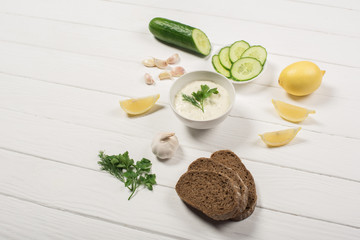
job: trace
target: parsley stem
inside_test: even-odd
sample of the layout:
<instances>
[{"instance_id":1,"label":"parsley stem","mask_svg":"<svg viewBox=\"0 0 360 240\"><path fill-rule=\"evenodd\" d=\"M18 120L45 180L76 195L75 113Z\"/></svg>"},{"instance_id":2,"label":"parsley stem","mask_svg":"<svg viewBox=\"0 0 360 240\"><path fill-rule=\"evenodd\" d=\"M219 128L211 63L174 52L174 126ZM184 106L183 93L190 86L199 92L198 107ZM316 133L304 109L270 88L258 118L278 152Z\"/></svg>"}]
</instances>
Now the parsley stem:
<instances>
[{"instance_id":1,"label":"parsley stem","mask_svg":"<svg viewBox=\"0 0 360 240\"><path fill-rule=\"evenodd\" d=\"M128 199L129 201L135 192L137 188L137 184L136 183L134 184L133 182L132 187L130 190L132 191L132 192Z\"/></svg>"},{"instance_id":2,"label":"parsley stem","mask_svg":"<svg viewBox=\"0 0 360 240\"><path fill-rule=\"evenodd\" d=\"M128 199L129 201L133 195L135 192L135 191L134 189Z\"/></svg>"},{"instance_id":3,"label":"parsley stem","mask_svg":"<svg viewBox=\"0 0 360 240\"><path fill-rule=\"evenodd\" d=\"M200 101L201 107L202 112L204 113L204 108L203 101L204 100Z\"/></svg>"}]
</instances>

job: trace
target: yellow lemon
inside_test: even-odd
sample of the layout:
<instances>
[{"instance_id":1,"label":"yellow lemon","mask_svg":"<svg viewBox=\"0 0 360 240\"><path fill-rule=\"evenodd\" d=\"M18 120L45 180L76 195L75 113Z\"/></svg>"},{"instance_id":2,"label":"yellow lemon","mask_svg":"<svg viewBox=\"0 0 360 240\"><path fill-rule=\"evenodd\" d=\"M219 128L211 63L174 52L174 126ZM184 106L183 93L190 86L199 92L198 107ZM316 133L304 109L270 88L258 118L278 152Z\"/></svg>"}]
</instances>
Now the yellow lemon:
<instances>
[{"instance_id":1,"label":"yellow lemon","mask_svg":"<svg viewBox=\"0 0 360 240\"><path fill-rule=\"evenodd\" d=\"M286 67L280 74L278 81L279 85L284 88L287 93L297 96L304 96L310 94L316 90L321 84L322 79L325 71L321 70L316 64L308 61L299 61L301 62L296 62Z\"/></svg>"},{"instance_id":2,"label":"yellow lemon","mask_svg":"<svg viewBox=\"0 0 360 240\"><path fill-rule=\"evenodd\" d=\"M299 128L293 128L277 131L271 132L267 132L263 134L259 134L259 135L261 138L268 146L272 147L276 147L284 145L290 142L297 134L300 131L301 127L297 127Z\"/></svg>"},{"instance_id":3,"label":"yellow lemon","mask_svg":"<svg viewBox=\"0 0 360 240\"><path fill-rule=\"evenodd\" d=\"M144 113L153 107L157 100L159 99L160 95L161 94L157 94L155 95L149 96L141 98L130 99L122 101L120 101L120 105L123 110L127 113L132 115L136 115Z\"/></svg>"},{"instance_id":4,"label":"yellow lemon","mask_svg":"<svg viewBox=\"0 0 360 240\"><path fill-rule=\"evenodd\" d=\"M272 101L272 102L276 110L281 117L288 121L296 123L304 120L307 118L308 114L314 114L316 110L311 110L301 107L290 104L281 101L273 100Z\"/></svg>"}]
</instances>

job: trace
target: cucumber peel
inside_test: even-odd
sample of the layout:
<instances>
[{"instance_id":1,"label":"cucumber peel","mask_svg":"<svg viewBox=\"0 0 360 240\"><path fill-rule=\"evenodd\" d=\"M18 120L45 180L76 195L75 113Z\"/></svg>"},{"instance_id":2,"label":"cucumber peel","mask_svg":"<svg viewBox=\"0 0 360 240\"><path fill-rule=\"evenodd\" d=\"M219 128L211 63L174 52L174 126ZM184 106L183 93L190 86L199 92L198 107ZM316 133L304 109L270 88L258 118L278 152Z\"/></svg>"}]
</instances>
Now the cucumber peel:
<instances>
[{"instance_id":1,"label":"cucumber peel","mask_svg":"<svg viewBox=\"0 0 360 240\"><path fill-rule=\"evenodd\" d=\"M243 57L245 58L241 58L235 62L232 66L230 70L231 76L235 81L246 81L250 80L254 78L260 74L263 68L261 62L254 58L250 57Z\"/></svg>"},{"instance_id":2,"label":"cucumber peel","mask_svg":"<svg viewBox=\"0 0 360 240\"><path fill-rule=\"evenodd\" d=\"M246 50L244 52L241 57L241 58L246 57L251 57L255 58L260 61L263 66L265 62L267 57L267 52L265 48L259 45L254 45L256 46L252 46Z\"/></svg>"},{"instance_id":3,"label":"cucumber peel","mask_svg":"<svg viewBox=\"0 0 360 240\"><path fill-rule=\"evenodd\" d=\"M229 55L230 47L225 47L221 49L219 53L219 59L222 66L227 69L230 69L232 64L230 60Z\"/></svg>"},{"instance_id":4,"label":"cucumber peel","mask_svg":"<svg viewBox=\"0 0 360 240\"><path fill-rule=\"evenodd\" d=\"M219 73L223 75L228 78L232 77L231 76L230 71L223 67L220 62L219 57L218 55L213 55L212 60L212 64L215 70Z\"/></svg>"},{"instance_id":5,"label":"cucumber peel","mask_svg":"<svg viewBox=\"0 0 360 240\"><path fill-rule=\"evenodd\" d=\"M237 41L230 46L230 48L229 57L232 63L233 63L239 59L244 52L244 51L250 47L249 43L243 40L239 41Z\"/></svg>"},{"instance_id":6,"label":"cucumber peel","mask_svg":"<svg viewBox=\"0 0 360 240\"><path fill-rule=\"evenodd\" d=\"M161 18L157 17L152 19L149 24L149 29L152 34L158 39L165 42L177 47L205 56L209 55L211 51L211 44L206 34L199 29L171 20L165 18Z\"/></svg>"}]
</instances>

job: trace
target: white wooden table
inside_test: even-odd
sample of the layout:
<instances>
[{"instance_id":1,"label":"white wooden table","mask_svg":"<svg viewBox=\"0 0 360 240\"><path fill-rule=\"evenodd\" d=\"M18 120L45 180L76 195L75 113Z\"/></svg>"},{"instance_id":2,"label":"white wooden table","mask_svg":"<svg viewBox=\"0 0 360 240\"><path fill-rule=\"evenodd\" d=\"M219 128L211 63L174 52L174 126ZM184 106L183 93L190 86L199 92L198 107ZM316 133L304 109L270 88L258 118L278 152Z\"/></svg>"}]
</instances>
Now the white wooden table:
<instances>
[{"instance_id":1,"label":"white wooden table","mask_svg":"<svg viewBox=\"0 0 360 240\"><path fill-rule=\"evenodd\" d=\"M230 0L216 1L114 0L0 0L0 239L241 239L360 239L360 130L359 126L360 108L360 2L353 0L304 0L244 1ZM143 78L144 72L159 73L156 69L146 69L140 62L148 56L166 58L176 52L180 54L182 66L189 72L196 70L212 70L210 58L204 59L160 43L148 31L148 21L157 16L173 19L202 29L210 38L214 51L237 40L245 40L252 44L261 44L268 49L268 65L264 77L249 84L236 86L236 104L229 117L219 127L204 131L188 129L176 118L169 107L168 92L173 81L158 81L155 86L145 85ZM177 197L174 186L191 161L199 157L206 157L218 149L231 149L239 155L255 178L258 194L258 204L253 215L244 221L215 223L190 209ZM97 155L100 149L109 154L128 152L136 160L146 157L152 161L158 184L153 191L141 190L131 200L127 200L129 193L119 181L99 169ZM321 87L308 97L298 98L290 97L277 83L279 72L289 64L301 60L313 61L326 71ZM157 160L151 152L150 143L155 134L164 131L175 131L181 145L174 158L162 162ZM118 105L119 100L156 94L161 95L154 112L143 116L129 118ZM278 116L271 103L272 98L314 109L318 112L301 123L293 124L285 121ZM257 134L299 125L303 128L289 145L278 148L267 148Z\"/></svg>"}]
</instances>

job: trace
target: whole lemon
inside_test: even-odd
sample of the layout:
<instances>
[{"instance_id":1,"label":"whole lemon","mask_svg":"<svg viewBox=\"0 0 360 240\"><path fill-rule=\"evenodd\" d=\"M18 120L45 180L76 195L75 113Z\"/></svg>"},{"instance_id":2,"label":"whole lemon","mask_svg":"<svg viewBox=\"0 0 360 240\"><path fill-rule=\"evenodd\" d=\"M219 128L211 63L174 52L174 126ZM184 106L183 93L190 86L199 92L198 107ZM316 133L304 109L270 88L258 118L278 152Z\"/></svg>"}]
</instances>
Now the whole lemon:
<instances>
[{"instance_id":1,"label":"whole lemon","mask_svg":"<svg viewBox=\"0 0 360 240\"><path fill-rule=\"evenodd\" d=\"M286 67L280 74L278 81L280 86L284 88L287 93L297 96L304 96L310 94L316 90L321 84L322 79L325 72L321 70L315 63L307 61L299 61L301 62L296 62Z\"/></svg>"}]
</instances>

